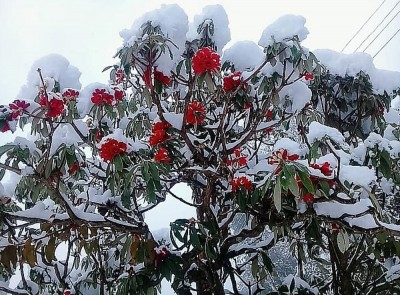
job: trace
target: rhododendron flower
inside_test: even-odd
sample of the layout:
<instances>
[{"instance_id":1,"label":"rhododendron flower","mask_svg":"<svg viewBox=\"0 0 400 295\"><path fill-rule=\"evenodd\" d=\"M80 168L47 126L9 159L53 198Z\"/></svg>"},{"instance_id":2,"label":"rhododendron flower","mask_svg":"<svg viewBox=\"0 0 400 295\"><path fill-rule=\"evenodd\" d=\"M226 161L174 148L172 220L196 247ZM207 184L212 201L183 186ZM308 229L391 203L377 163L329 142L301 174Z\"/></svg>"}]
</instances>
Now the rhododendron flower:
<instances>
[{"instance_id":1,"label":"rhododendron flower","mask_svg":"<svg viewBox=\"0 0 400 295\"><path fill-rule=\"evenodd\" d=\"M167 86L170 82L170 78L162 73L163 72L157 71L155 68L153 73L154 77L154 81L158 81L164 85L165 86ZM146 86L150 86L152 85L151 80L152 82L152 74L149 67L144 71L143 75L143 79L145 83Z\"/></svg>"},{"instance_id":2,"label":"rhododendron flower","mask_svg":"<svg viewBox=\"0 0 400 295\"><path fill-rule=\"evenodd\" d=\"M68 173L71 175L72 175L79 169L79 165L78 162L74 162L72 166L68 169Z\"/></svg>"},{"instance_id":3,"label":"rhododendron flower","mask_svg":"<svg viewBox=\"0 0 400 295\"><path fill-rule=\"evenodd\" d=\"M332 232L335 232L336 233L340 231L340 226L338 224L334 223L332 223L331 228Z\"/></svg>"},{"instance_id":4,"label":"rhododendron flower","mask_svg":"<svg viewBox=\"0 0 400 295\"><path fill-rule=\"evenodd\" d=\"M103 137L103 132L101 130L97 130L95 137L96 142L100 142Z\"/></svg>"},{"instance_id":5,"label":"rhododendron flower","mask_svg":"<svg viewBox=\"0 0 400 295\"><path fill-rule=\"evenodd\" d=\"M19 116L23 114L30 105L31 104L24 102L26 101L18 100L14 100L10 105L9 103L9 107L12 112L12 116L11 114L13 120L17 119Z\"/></svg>"},{"instance_id":6,"label":"rhododendron flower","mask_svg":"<svg viewBox=\"0 0 400 295\"><path fill-rule=\"evenodd\" d=\"M1 128L0 132L2 132L3 133L8 131L11 130L8 121L4 120L0 120L0 124Z\"/></svg>"},{"instance_id":7,"label":"rhododendron flower","mask_svg":"<svg viewBox=\"0 0 400 295\"><path fill-rule=\"evenodd\" d=\"M241 72L236 72L231 75L223 78L223 88L225 92L228 92L237 88L241 83Z\"/></svg>"},{"instance_id":8,"label":"rhododendron flower","mask_svg":"<svg viewBox=\"0 0 400 295\"><path fill-rule=\"evenodd\" d=\"M315 79L314 78L314 75L311 73L306 73L305 76L304 75L306 81L311 80Z\"/></svg>"},{"instance_id":9,"label":"rhododendron flower","mask_svg":"<svg viewBox=\"0 0 400 295\"><path fill-rule=\"evenodd\" d=\"M170 123L166 122L157 122L153 125L152 129L152 133L153 133L150 137L149 142L150 146L154 146L158 144L162 143L169 138L168 133L167 135L167 130L172 127Z\"/></svg>"},{"instance_id":10,"label":"rhododendron flower","mask_svg":"<svg viewBox=\"0 0 400 295\"><path fill-rule=\"evenodd\" d=\"M246 165L247 165L247 160L246 156L242 156L241 151L240 149L235 149L234 152L234 157L232 157L232 159L225 160L227 165L237 169Z\"/></svg>"},{"instance_id":11,"label":"rhododendron flower","mask_svg":"<svg viewBox=\"0 0 400 295\"><path fill-rule=\"evenodd\" d=\"M310 167L320 170L322 174L324 174L326 176L330 176L332 174L332 170L330 166L329 162L325 162L321 165L315 164L311 164Z\"/></svg>"},{"instance_id":12,"label":"rhododendron flower","mask_svg":"<svg viewBox=\"0 0 400 295\"><path fill-rule=\"evenodd\" d=\"M115 99L120 101L121 100L123 99L125 95L124 91L117 88L115 88L114 91L114 95Z\"/></svg>"},{"instance_id":13,"label":"rhododendron flower","mask_svg":"<svg viewBox=\"0 0 400 295\"><path fill-rule=\"evenodd\" d=\"M71 101L75 101L79 95L79 92L75 90L71 89L66 89L68 90L65 90L62 94L63 99L67 102Z\"/></svg>"},{"instance_id":14,"label":"rhododendron flower","mask_svg":"<svg viewBox=\"0 0 400 295\"><path fill-rule=\"evenodd\" d=\"M313 194L309 193L306 193L302 198L302 200L306 203L314 203L315 199Z\"/></svg>"},{"instance_id":15,"label":"rhododendron flower","mask_svg":"<svg viewBox=\"0 0 400 295\"><path fill-rule=\"evenodd\" d=\"M95 90L92 94L91 100L94 104L99 105L105 104L106 105L112 105L112 104L114 100L114 96L107 92L106 93L106 89L95 89Z\"/></svg>"},{"instance_id":16,"label":"rhododendron flower","mask_svg":"<svg viewBox=\"0 0 400 295\"><path fill-rule=\"evenodd\" d=\"M266 115L267 121L271 121L269 120L273 119L273 114L272 110L268 109L270 110L267 110Z\"/></svg>"},{"instance_id":17,"label":"rhododendron flower","mask_svg":"<svg viewBox=\"0 0 400 295\"><path fill-rule=\"evenodd\" d=\"M252 190L252 183L249 179L244 176L241 177L237 178L236 178L230 181L230 183L232 187L232 192L235 192L242 187L251 192Z\"/></svg>"},{"instance_id":18,"label":"rhododendron flower","mask_svg":"<svg viewBox=\"0 0 400 295\"><path fill-rule=\"evenodd\" d=\"M46 107L47 109L47 111L46 116L49 117L54 118L62 114L64 110L64 104L63 100L53 97L47 101L47 99L45 95L42 95L40 100L39 103L42 107Z\"/></svg>"},{"instance_id":19,"label":"rhododendron flower","mask_svg":"<svg viewBox=\"0 0 400 295\"><path fill-rule=\"evenodd\" d=\"M119 84L123 82L125 78L125 74L123 70L122 69L118 69L115 73L115 81L118 85Z\"/></svg>"},{"instance_id":20,"label":"rhododendron flower","mask_svg":"<svg viewBox=\"0 0 400 295\"><path fill-rule=\"evenodd\" d=\"M273 130L270 126L269 128L267 128L265 129L265 133L269 135Z\"/></svg>"},{"instance_id":21,"label":"rhododendron flower","mask_svg":"<svg viewBox=\"0 0 400 295\"><path fill-rule=\"evenodd\" d=\"M101 145L100 150L100 157L106 162L111 161L115 156L120 155L126 153L127 149L127 145L123 142L120 142L115 139L108 139Z\"/></svg>"},{"instance_id":22,"label":"rhododendron flower","mask_svg":"<svg viewBox=\"0 0 400 295\"><path fill-rule=\"evenodd\" d=\"M285 149L281 149L273 152L271 157L268 158L268 163L272 165L275 164L279 164L283 163L287 161L293 161L299 159L299 156L300 155L296 154L289 155L287 150Z\"/></svg>"},{"instance_id":23,"label":"rhododendron flower","mask_svg":"<svg viewBox=\"0 0 400 295\"><path fill-rule=\"evenodd\" d=\"M245 102L244 107L244 109L250 109L252 107L252 103L250 102Z\"/></svg>"},{"instance_id":24,"label":"rhododendron flower","mask_svg":"<svg viewBox=\"0 0 400 295\"><path fill-rule=\"evenodd\" d=\"M172 160L169 157L169 155L168 150L164 148L160 148L157 152L154 157L154 160L157 162L168 163Z\"/></svg>"},{"instance_id":25,"label":"rhododendron flower","mask_svg":"<svg viewBox=\"0 0 400 295\"><path fill-rule=\"evenodd\" d=\"M186 121L188 124L197 125L202 123L206 117L206 109L202 103L195 101L193 101L189 103L188 108L186 114Z\"/></svg>"},{"instance_id":26,"label":"rhododendron flower","mask_svg":"<svg viewBox=\"0 0 400 295\"><path fill-rule=\"evenodd\" d=\"M156 267L160 266L163 261L169 254L169 252L167 248L165 247L161 247L163 248L155 248L154 250L156 255L155 256L155 265Z\"/></svg>"},{"instance_id":27,"label":"rhododendron flower","mask_svg":"<svg viewBox=\"0 0 400 295\"><path fill-rule=\"evenodd\" d=\"M220 71L220 57L212 48L208 47L204 47L204 48L199 49L195 54L192 59L192 66L195 74L200 75L206 72Z\"/></svg>"}]
</instances>

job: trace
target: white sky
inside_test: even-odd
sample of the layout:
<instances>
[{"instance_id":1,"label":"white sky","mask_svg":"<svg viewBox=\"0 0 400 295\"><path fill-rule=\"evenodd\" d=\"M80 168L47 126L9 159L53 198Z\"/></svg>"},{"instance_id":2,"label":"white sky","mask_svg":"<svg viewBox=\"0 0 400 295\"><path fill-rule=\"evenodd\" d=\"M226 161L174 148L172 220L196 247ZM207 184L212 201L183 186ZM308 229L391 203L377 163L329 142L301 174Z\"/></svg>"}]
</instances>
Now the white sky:
<instances>
[{"instance_id":1,"label":"white sky","mask_svg":"<svg viewBox=\"0 0 400 295\"><path fill-rule=\"evenodd\" d=\"M112 58L122 41L118 33L125 28L129 28L135 19L145 12L159 7L161 3L178 3L187 13L190 20L204 5L218 3L224 6L229 16L232 41L247 40L258 41L264 28L278 17L285 14L299 14L305 16L310 34L302 44L310 49L327 48L340 51L369 16L383 0L301 0L245 0L241 1L233 0L209 1L181 0L166 1L152 0L117 0L0 0L0 104L6 104L15 99L21 86L25 83L27 74L33 62L42 56L51 53L58 53L63 55L82 72L81 81L83 86L95 81L107 82L108 76L100 71L107 65L115 64ZM152 228L166 227L176 214L188 218L195 214L194 210L170 199L150 214L148 222ZM400 33L391 42L375 59L376 67L400 71ZM396 3L399 0L387 0L378 13L344 52L351 53L374 28ZM399 28L400 16L399 16L366 52L373 55ZM0 146L11 139L10 135L0 137ZM190 191L180 188L180 192L190 197ZM400 9L396 7L385 23Z\"/></svg>"}]
</instances>

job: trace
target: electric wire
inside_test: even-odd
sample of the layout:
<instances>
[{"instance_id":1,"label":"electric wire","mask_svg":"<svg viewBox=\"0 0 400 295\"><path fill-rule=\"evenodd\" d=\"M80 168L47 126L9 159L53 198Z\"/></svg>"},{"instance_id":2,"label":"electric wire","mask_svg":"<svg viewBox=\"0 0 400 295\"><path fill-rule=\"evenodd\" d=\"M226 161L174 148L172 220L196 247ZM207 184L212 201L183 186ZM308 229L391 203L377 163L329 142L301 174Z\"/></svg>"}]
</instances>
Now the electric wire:
<instances>
[{"instance_id":1,"label":"electric wire","mask_svg":"<svg viewBox=\"0 0 400 295\"><path fill-rule=\"evenodd\" d=\"M380 53L393 38L400 32L400 27L393 36L383 45L373 57L374 58Z\"/></svg>"},{"instance_id":2,"label":"electric wire","mask_svg":"<svg viewBox=\"0 0 400 295\"><path fill-rule=\"evenodd\" d=\"M400 9L396 14L385 26L374 38L364 49L363 52L365 52L369 47L381 34L394 19L400 14Z\"/></svg>"},{"instance_id":3,"label":"electric wire","mask_svg":"<svg viewBox=\"0 0 400 295\"><path fill-rule=\"evenodd\" d=\"M392 8L384 17L375 27L367 36L361 43L353 52L356 52L369 38L379 27L393 11L400 3L400 1L398 1Z\"/></svg>"},{"instance_id":4,"label":"electric wire","mask_svg":"<svg viewBox=\"0 0 400 295\"><path fill-rule=\"evenodd\" d=\"M365 26L369 21L376 13L382 6L386 1L387 0L384 0L378 7L368 18L355 34L351 38L343 48L341 51L342 53L344 50L351 42L359 33Z\"/></svg>"}]
</instances>

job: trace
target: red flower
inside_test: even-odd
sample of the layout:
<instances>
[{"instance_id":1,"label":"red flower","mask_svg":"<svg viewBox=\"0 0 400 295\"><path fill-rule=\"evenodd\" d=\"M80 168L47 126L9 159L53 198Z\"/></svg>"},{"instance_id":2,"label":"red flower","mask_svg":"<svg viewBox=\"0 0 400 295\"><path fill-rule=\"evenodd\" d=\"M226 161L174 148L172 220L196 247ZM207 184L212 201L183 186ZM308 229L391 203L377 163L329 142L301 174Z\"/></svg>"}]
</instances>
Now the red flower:
<instances>
[{"instance_id":1,"label":"red flower","mask_svg":"<svg viewBox=\"0 0 400 295\"><path fill-rule=\"evenodd\" d=\"M239 149L235 149L234 152L234 157L233 155L232 159L228 159L226 160L226 164L229 166L234 166L232 167L238 169L241 167L247 165L247 160L245 156L241 156L241 150Z\"/></svg>"},{"instance_id":2,"label":"red flower","mask_svg":"<svg viewBox=\"0 0 400 295\"><path fill-rule=\"evenodd\" d=\"M223 78L223 88L225 92L228 92L237 88L241 83L241 72L235 72L235 73L227 77Z\"/></svg>"},{"instance_id":3,"label":"red flower","mask_svg":"<svg viewBox=\"0 0 400 295\"><path fill-rule=\"evenodd\" d=\"M169 254L168 249L165 247L161 248L163 249L155 249L155 263L156 267L160 266L163 261Z\"/></svg>"},{"instance_id":4,"label":"red flower","mask_svg":"<svg viewBox=\"0 0 400 295\"><path fill-rule=\"evenodd\" d=\"M108 139L101 145L100 150L100 157L106 162L111 161L115 156L120 155L126 153L127 147L127 145L114 139Z\"/></svg>"},{"instance_id":5,"label":"red flower","mask_svg":"<svg viewBox=\"0 0 400 295\"><path fill-rule=\"evenodd\" d=\"M95 137L96 142L100 142L103 137L103 133L100 129L98 130L97 131Z\"/></svg>"},{"instance_id":6,"label":"red flower","mask_svg":"<svg viewBox=\"0 0 400 295\"><path fill-rule=\"evenodd\" d=\"M70 290L65 290L63 293L63 295L71 295L71 294Z\"/></svg>"},{"instance_id":7,"label":"red flower","mask_svg":"<svg viewBox=\"0 0 400 295\"><path fill-rule=\"evenodd\" d=\"M79 95L79 92L75 90L71 89L68 89L62 93L62 96L65 102L74 101L76 100Z\"/></svg>"},{"instance_id":8,"label":"red flower","mask_svg":"<svg viewBox=\"0 0 400 295\"><path fill-rule=\"evenodd\" d=\"M95 89L95 90L92 94L91 100L94 104L99 105L105 104L106 105L110 105L112 104L114 100L114 96L107 92L106 93L106 89Z\"/></svg>"},{"instance_id":9,"label":"red flower","mask_svg":"<svg viewBox=\"0 0 400 295\"><path fill-rule=\"evenodd\" d=\"M272 165L275 164L279 164L283 163L287 161L294 161L298 159L299 159L299 155L297 154L288 155L288 151L285 149L281 149L273 152L271 157L269 158L268 159L268 163Z\"/></svg>"},{"instance_id":10,"label":"red flower","mask_svg":"<svg viewBox=\"0 0 400 295\"><path fill-rule=\"evenodd\" d=\"M23 114L30 105L31 104L24 102L26 101L18 100L14 100L10 105L9 103L9 107L12 112L12 119L14 120L18 118L19 116Z\"/></svg>"},{"instance_id":11,"label":"red flower","mask_svg":"<svg viewBox=\"0 0 400 295\"><path fill-rule=\"evenodd\" d=\"M8 121L4 120L0 120L0 123L3 123L5 125L2 125L0 132L2 132L3 133L8 131L11 130L9 125ZM1 127L1 124L0 125Z\"/></svg>"},{"instance_id":12,"label":"red flower","mask_svg":"<svg viewBox=\"0 0 400 295\"><path fill-rule=\"evenodd\" d=\"M267 110L266 115L267 121L271 121L269 120L273 119L273 114L272 110L268 109L270 110Z\"/></svg>"},{"instance_id":13,"label":"red flower","mask_svg":"<svg viewBox=\"0 0 400 295\"><path fill-rule=\"evenodd\" d=\"M250 102L245 102L244 107L244 109L250 109L252 107L252 103Z\"/></svg>"},{"instance_id":14,"label":"red flower","mask_svg":"<svg viewBox=\"0 0 400 295\"><path fill-rule=\"evenodd\" d=\"M79 169L79 165L78 162L74 162L72 166L69 168L68 172L71 176L72 175Z\"/></svg>"},{"instance_id":15,"label":"red flower","mask_svg":"<svg viewBox=\"0 0 400 295\"><path fill-rule=\"evenodd\" d=\"M267 128L265 129L265 133L269 135L273 130L270 126L269 128Z\"/></svg>"},{"instance_id":16,"label":"red flower","mask_svg":"<svg viewBox=\"0 0 400 295\"><path fill-rule=\"evenodd\" d=\"M172 125L170 123L166 122L160 122L162 121L154 123L153 127L152 128L152 132L155 132L161 130L166 130L172 127Z\"/></svg>"},{"instance_id":17,"label":"red flower","mask_svg":"<svg viewBox=\"0 0 400 295\"><path fill-rule=\"evenodd\" d=\"M164 85L167 86L170 82L170 78L162 73L162 72L155 70L154 73L154 77L155 81L159 81L160 82Z\"/></svg>"},{"instance_id":18,"label":"red flower","mask_svg":"<svg viewBox=\"0 0 400 295\"><path fill-rule=\"evenodd\" d=\"M121 100L123 99L125 95L124 91L117 88L114 88L114 95L115 99L120 101Z\"/></svg>"},{"instance_id":19,"label":"red flower","mask_svg":"<svg viewBox=\"0 0 400 295\"><path fill-rule=\"evenodd\" d=\"M315 164L311 164L310 167L320 170L322 174L324 174L326 176L330 176L332 174L332 170L329 163L327 162L325 162L321 165Z\"/></svg>"},{"instance_id":20,"label":"red flower","mask_svg":"<svg viewBox=\"0 0 400 295\"><path fill-rule=\"evenodd\" d=\"M337 232L341 231L340 230L340 226L338 224L334 223L333 222L331 226L332 232L338 233Z\"/></svg>"},{"instance_id":21,"label":"red flower","mask_svg":"<svg viewBox=\"0 0 400 295\"><path fill-rule=\"evenodd\" d=\"M48 100L47 102L47 99L45 95L42 95L40 100L39 103L41 106L46 107L48 108L46 115L48 117L54 118L62 114L64 110L64 104L63 100L54 97Z\"/></svg>"},{"instance_id":22,"label":"red flower","mask_svg":"<svg viewBox=\"0 0 400 295\"><path fill-rule=\"evenodd\" d=\"M125 77L124 71L122 69L118 69L115 73L115 82L118 84L122 83L124 81Z\"/></svg>"},{"instance_id":23,"label":"red flower","mask_svg":"<svg viewBox=\"0 0 400 295\"><path fill-rule=\"evenodd\" d=\"M206 109L202 103L195 101L193 101L189 103L188 108L186 114L186 121L188 124L197 125L202 123L206 117Z\"/></svg>"},{"instance_id":24,"label":"red flower","mask_svg":"<svg viewBox=\"0 0 400 295\"><path fill-rule=\"evenodd\" d=\"M219 55L211 48L209 47L205 47L203 48L202 48L197 51L192 59L192 68L193 66L194 73L200 75L206 72L219 71L220 71L220 59Z\"/></svg>"},{"instance_id":25,"label":"red flower","mask_svg":"<svg viewBox=\"0 0 400 295\"><path fill-rule=\"evenodd\" d=\"M153 73L154 75L154 81L158 81L162 83L165 87L166 86L170 83L170 78L162 73L163 72L157 71L155 68ZM145 83L146 86L151 86L152 84L152 74L150 69L149 67L144 71L143 75L143 79Z\"/></svg>"},{"instance_id":26,"label":"red flower","mask_svg":"<svg viewBox=\"0 0 400 295\"><path fill-rule=\"evenodd\" d=\"M168 150L164 148L160 148L157 152L158 153L154 156L154 160L157 162L168 163L172 160L169 157Z\"/></svg>"},{"instance_id":27,"label":"red flower","mask_svg":"<svg viewBox=\"0 0 400 295\"><path fill-rule=\"evenodd\" d=\"M314 75L311 73L306 73L305 75L305 79L306 81L311 80L315 79L314 78Z\"/></svg>"},{"instance_id":28,"label":"red flower","mask_svg":"<svg viewBox=\"0 0 400 295\"><path fill-rule=\"evenodd\" d=\"M312 203L310 204L314 203L315 199L313 195L314 194L308 193L306 193L302 198L302 200L306 203Z\"/></svg>"},{"instance_id":29,"label":"red flower","mask_svg":"<svg viewBox=\"0 0 400 295\"><path fill-rule=\"evenodd\" d=\"M237 178L230 181L230 183L232 187L232 192L235 192L242 187L246 189L247 191L251 192L252 190L252 182L244 176Z\"/></svg>"}]
</instances>

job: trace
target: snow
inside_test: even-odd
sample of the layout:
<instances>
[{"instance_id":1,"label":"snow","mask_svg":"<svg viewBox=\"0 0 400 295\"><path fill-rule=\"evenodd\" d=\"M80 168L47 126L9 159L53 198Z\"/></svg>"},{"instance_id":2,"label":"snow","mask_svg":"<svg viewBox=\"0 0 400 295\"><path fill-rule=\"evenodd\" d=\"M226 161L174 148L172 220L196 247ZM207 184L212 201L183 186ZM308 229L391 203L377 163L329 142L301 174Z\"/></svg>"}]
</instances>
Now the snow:
<instances>
[{"instance_id":1,"label":"snow","mask_svg":"<svg viewBox=\"0 0 400 295\"><path fill-rule=\"evenodd\" d=\"M295 15L285 15L280 17L271 24L265 28L259 41L258 44L263 47L267 47L271 45L275 42L282 42L286 41L296 35L298 36L300 41L305 40L309 32L305 26L306 20L303 16Z\"/></svg>"},{"instance_id":2,"label":"snow","mask_svg":"<svg viewBox=\"0 0 400 295\"><path fill-rule=\"evenodd\" d=\"M343 183L347 180L350 184L352 183L355 185L359 185L365 188L368 188L370 184L376 181L376 179L375 170L369 168L364 166L359 166L341 165L340 170L339 176L339 180Z\"/></svg>"},{"instance_id":3,"label":"snow","mask_svg":"<svg viewBox=\"0 0 400 295\"><path fill-rule=\"evenodd\" d=\"M20 98L33 100L38 95L38 87L42 86L38 70L40 67L43 78L49 82L53 79L59 82L61 89L66 88L81 89L81 84L79 80L81 73L76 67L71 65L67 59L61 55L57 54L50 54L41 58L34 62L27 76L27 83L21 89L18 95ZM46 90L50 91L53 90L49 88Z\"/></svg>"},{"instance_id":4,"label":"snow","mask_svg":"<svg viewBox=\"0 0 400 295\"><path fill-rule=\"evenodd\" d=\"M159 26L164 36L172 40L177 47L170 44L168 44L173 56L172 61L169 55L168 50L163 54L161 56L154 65L157 66L157 69L165 74L169 73L180 58L185 49L186 35L188 31L188 17L182 8L175 4L169 4L167 5L163 5L158 9L153 10L146 13L134 21L134 22L130 29L126 29L120 32L120 36L124 39L124 46L130 47L143 36L143 30L142 25L150 21L153 26Z\"/></svg>"},{"instance_id":5,"label":"snow","mask_svg":"<svg viewBox=\"0 0 400 295\"><path fill-rule=\"evenodd\" d=\"M287 98L291 101L291 106L286 109L290 112L295 112L299 111L304 108L304 107L310 100L312 95L311 91L305 83L301 81L297 81L292 84L285 86L279 93L280 101L283 106Z\"/></svg>"},{"instance_id":6,"label":"snow","mask_svg":"<svg viewBox=\"0 0 400 295\"><path fill-rule=\"evenodd\" d=\"M331 74L339 75L344 77L345 75L354 76L362 71L369 75L374 89L378 94L383 94L385 90L389 92L399 87L400 83L400 72L383 70L375 68L372 57L366 53L359 52L348 54L341 53L327 49L321 49L313 51L313 52L323 65L326 66Z\"/></svg>"},{"instance_id":7,"label":"snow","mask_svg":"<svg viewBox=\"0 0 400 295\"><path fill-rule=\"evenodd\" d=\"M40 154L40 150L36 147L35 140L34 136L30 135L29 135L26 137L27 138L18 136L14 139L13 144L18 145L21 149L25 149L25 148L29 149L29 150L31 154L35 152ZM30 138L32 139L29 139Z\"/></svg>"},{"instance_id":8,"label":"snow","mask_svg":"<svg viewBox=\"0 0 400 295\"><path fill-rule=\"evenodd\" d=\"M317 140L321 140L325 138L326 137L328 137L340 145L346 145L344 137L340 131L334 128L327 126L315 121L314 121L310 124L309 128L309 132L307 135L307 139L310 144Z\"/></svg>"},{"instance_id":9,"label":"snow","mask_svg":"<svg viewBox=\"0 0 400 295\"><path fill-rule=\"evenodd\" d=\"M168 113L164 113L164 117L167 122L171 124L173 128L180 130L182 129L183 119L183 114L179 114L167 112Z\"/></svg>"},{"instance_id":10,"label":"snow","mask_svg":"<svg viewBox=\"0 0 400 295\"><path fill-rule=\"evenodd\" d=\"M59 220L66 220L70 217L66 214L60 214L48 209L44 202L38 202L35 206L29 209L27 209L23 211L14 212L10 212L10 215L18 216L19 217L32 218L45 221L48 221L56 219Z\"/></svg>"},{"instance_id":11,"label":"snow","mask_svg":"<svg viewBox=\"0 0 400 295\"><path fill-rule=\"evenodd\" d=\"M292 281L294 280L295 282L295 287L299 289L303 288L304 289L308 290L314 294L319 294L318 288L315 287L311 288L311 286L305 281L299 277L296 276L296 277L291 274L289 275L283 279L283 284L290 286Z\"/></svg>"},{"instance_id":12,"label":"snow","mask_svg":"<svg viewBox=\"0 0 400 295\"><path fill-rule=\"evenodd\" d=\"M235 43L230 47L225 50L222 57L222 63L228 61L234 64L235 70L240 72L247 71L252 71L257 67L261 65L265 58L265 56L262 48L258 46L255 42L251 41L240 41Z\"/></svg>"},{"instance_id":13,"label":"snow","mask_svg":"<svg viewBox=\"0 0 400 295\"><path fill-rule=\"evenodd\" d=\"M287 149L289 155L296 154L300 155L301 156L305 155L307 153L307 149L302 147L301 146L299 143L292 140L288 138L282 138L275 142L273 150Z\"/></svg>"},{"instance_id":14,"label":"snow","mask_svg":"<svg viewBox=\"0 0 400 295\"><path fill-rule=\"evenodd\" d=\"M187 33L186 37L188 41L192 41L200 37L197 31L198 27L205 21L212 19L214 26L214 34L211 38L215 44L217 48L217 52L221 55L222 50L226 44L230 41L231 37L229 26L229 20L224 8L218 4L210 5L204 6L201 13L194 16L193 20L190 24L188 33Z\"/></svg>"},{"instance_id":15,"label":"snow","mask_svg":"<svg viewBox=\"0 0 400 295\"><path fill-rule=\"evenodd\" d=\"M60 124L55 130L52 137L52 142L50 150L50 155L54 155L59 147L64 144L67 146L78 146L78 143L83 142L83 141L74 129L70 124ZM82 133L85 137L88 133L88 128L86 124L81 121L76 120L78 128Z\"/></svg>"},{"instance_id":16,"label":"snow","mask_svg":"<svg viewBox=\"0 0 400 295\"><path fill-rule=\"evenodd\" d=\"M342 204L338 202L334 201L323 202L313 203L313 207L317 214L327 216L333 218L340 218L346 215L356 215L361 214L365 212L374 207L369 199L362 199L354 204Z\"/></svg>"}]
</instances>

